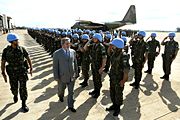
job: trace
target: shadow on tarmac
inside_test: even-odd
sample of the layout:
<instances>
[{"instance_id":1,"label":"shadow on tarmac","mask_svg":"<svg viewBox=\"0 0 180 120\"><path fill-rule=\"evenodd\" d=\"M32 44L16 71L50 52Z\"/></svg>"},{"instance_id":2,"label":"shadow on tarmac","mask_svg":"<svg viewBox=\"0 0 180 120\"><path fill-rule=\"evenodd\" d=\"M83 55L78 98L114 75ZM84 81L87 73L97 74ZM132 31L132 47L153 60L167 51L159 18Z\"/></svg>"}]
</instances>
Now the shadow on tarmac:
<instances>
[{"instance_id":1,"label":"shadow on tarmac","mask_svg":"<svg viewBox=\"0 0 180 120\"><path fill-rule=\"evenodd\" d=\"M0 115L1 117L3 113L7 111L5 110L9 108L7 107L9 107L15 103L9 103L1 110L0 111Z\"/></svg>"},{"instance_id":2,"label":"shadow on tarmac","mask_svg":"<svg viewBox=\"0 0 180 120\"><path fill-rule=\"evenodd\" d=\"M35 99L34 103L38 103L43 101L46 100L50 99L52 97L57 94L57 88L58 90L57 85L56 85L52 88L50 87L45 90L46 91L42 93L44 94L42 94L38 97Z\"/></svg>"},{"instance_id":3,"label":"shadow on tarmac","mask_svg":"<svg viewBox=\"0 0 180 120\"><path fill-rule=\"evenodd\" d=\"M148 74L147 74L145 78L143 80L144 84L142 85L143 84L139 85L143 87L147 89L146 90L142 90L140 87L140 89L145 95L150 96L152 93L152 91L156 91L159 87L159 85L154 81L153 76L154 75Z\"/></svg>"},{"instance_id":4,"label":"shadow on tarmac","mask_svg":"<svg viewBox=\"0 0 180 120\"><path fill-rule=\"evenodd\" d=\"M44 77L50 75L48 74L52 74L52 69L45 71L39 75L38 75L34 77L30 79L32 80L43 79Z\"/></svg>"},{"instance_id":5,"label":"shadow on tarmac","mask_svg":"<svg viewBox=\"0 0 180 120\"><path fill-rule=\"evenodd\" d=\"M129 82L133 80L134 76L134 69L132 67L129 71L128 75L128 79L127 82Z\"/></svg>"},{"instance_id":6,"label":"shadow on tarmac","mask_svg":"<svg viewBox=\"0 0 180 120\"><path fill-rule=\"evenodd\" d=\"M139 100L139 90L137 90L133 88L129 94L128 94L124 100L124 105L122 109L121 110L120 114L123 118L123 120L131 120L133 117L133 120L139 120L141 116L141 112L140 110L141 106ZM127 116L126 112L127 113L129 113L127 114L131 116Z\"/></svg>"},{"instance_id":7,"label":"shadow on tarmac","mask_svg":"<svg viewBox=\"0 0 180 120\"><path fill-rule=\"evenodd\" d=\"M50 108L46 110L47 112L41 116L38 120L50 119L59 120L67 119L68 120L75 120L75 117L78 120L85 120L87 117L91 108L95 105L97 101L95 100L97 99L90 98L89 97L86 101L77 108L77 112L75 113L73 113L67 109L64 112L63 110L68 107L66 107L66 104L58 102L50 102L49 107Z\"/></svg>"},{"instance_id":8,"label":"shadow on tarmac","mask_svg":"<svg viewBox=\"0 0 180 120\"><path fill-rule=\"evenodd\" d=\"M48 68L52 67L52 62L51 64L47 64L42 66L40 65L43 63L39 64L39 67L37 67L33 70L33 74L34 73L47 69L45 68Z\"/></svg>"},{"instance_id":9,"label":"shadow on tarmac","mask_svg":"<svg viewBox=\"0 0 180 120\"><path fill-rule=\"evenodd\" d=\"M54 78L53 80L53 77L51 77L47 79L43 79L41 83L38 84L31 89L31 91L35 91L36 90L41 89L47 86L52 82L53 82Z\"/></svg>"},{"instance_id":10,"label":"shadow on tarmac","mask_svg":"<svg viewBox=\"0 0 180 120\"><path fill-rule=\"evenodd\" d=\"M102 93L103 99L102 97L101 104L104 105L109 105L107 104L111 103L110 92L110 90L102 90L103 95Z\"/></svg>"},{"instance_id":11,"label":"shadow on tarmac","mask_svg":"<svg viewBox=\"0 0 180 120\"><path fill-rule=\"evenodd\" d=\"M139 90L137 90L133 88L132 87L132 91L128 94L124 100L123 105L123 107L121 106L120 116L124 117L123 118L123 120L132 120L133 117L133 120L139 120L141 116L140 107L141 107L140 104L138 94L139 96ZM114 120L118 119L119 120L119 118L118 117L114 117L113 114L114 111L110 111L106 116L104 119L105 120L111 120L115 119ZM103 103L103 105L106 105L113 102L110 101L110 98L107 97L105 101L105 98L102 99ZM110 96L108 92L108 89L107 91L104 91L102 92L108 96ZM127 115L126 113L128 113L128 117Z\"/></svg>"},{"instance_id":12,"label":"shadow on tarmac","mask_svg":"<svg viewBox=\"0 0 180 120\"><path fill-rule=\"evenodd\" d=\"M35 63L33 63L33 66L35 68L35 67L38 67L39 65L45 65L53 60L48 58L38 59L38 61L34 61ZM47 61L46 59L48 59ZM39 64L38 62L40 62ZM45 61L46 60L46 61ZM42 61L43 61L43 62Z\"/></svg>"},{"instance_id":13,"label":"shadow on tarmac","mask_svg":"<svg viewBox=\"0 0 180 120\"><path fill-rule=\"evenodd\" d=\"M19 109L5 118L1 120L10 120L14 118L16 116L21 112L22 112L21 108Z\"/></svg>"},{"instance_id":14,"label":"shadow on tarmac","mask_svg":"<svg viewBox=\"0 0 180 120\"><path fill-rule=\"evenodd\" d=\"M160 88L160 92L158 92L159 95L162 100L162 101L166 106L167 104L168 109L172 112L174 112L178 111L178 107L176 106L180 106L180 99L177 94L172 88L171 86L171 82L169 81L163 80L161 90Z\"/></svg>"}]
</instances>

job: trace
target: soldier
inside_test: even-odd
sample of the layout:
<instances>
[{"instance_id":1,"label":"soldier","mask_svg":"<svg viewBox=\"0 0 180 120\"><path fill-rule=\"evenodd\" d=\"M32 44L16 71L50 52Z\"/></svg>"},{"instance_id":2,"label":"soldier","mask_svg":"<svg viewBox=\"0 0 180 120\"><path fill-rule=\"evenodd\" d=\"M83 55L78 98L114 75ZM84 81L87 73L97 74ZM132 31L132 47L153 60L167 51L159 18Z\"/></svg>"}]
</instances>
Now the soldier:
<instances>
[{"instance_id":1,"label":"soldier","mask_svg":"<svg viewBox=\"0 0 180 120\"><path fill-rule=\"evenodd\" d=\"M148 56L148 63L147 61L148 66L148 70L144 72L147 73L151 74L152 72L152 68L153 70L155 58L159 55L160 51L160 45L159 41L158 41L154 38L156 38L156 33L152 33L150 37L148 37L146 41L151 37L151 40L147 42ZM158 51L157 49L158 47Z\"/></svg>"},{"instance_id":2,"label":"soldier","mask_svg":"<svg viewBox=\"0 0 180 120\"><path fill-rule=\"evenodd\" d=\"M102 83L101 78L104 68L106 64L106 60L107 58L105 48L101 42L103 41L102 37L100 33L95 33L93 36L92 42L93 40L93 44L90 44L91 41L87 42L85 46L84 47L85 51L86 50L90 49L90 53L92 60L91 62L93 63L91 65L93 78L94 86L94 90L88 94L91 95L92 95L93 98L98 98L100 94L100 90L102 86Z\"/></svg>"},{"instance_id":3,"label":"soldier","mask_svg":"<svg viewBox=\"0 0 180 120\"><path fill-rule=\"evenodd\" d=\"M124 41L122 39L116 38L110 43L113 46L110 46L108 52L111 56L111 67L109 76L110 78L110 94L111 100L113 104L108 108L105 109L108 111L114 110L114 111L113 115L117 117L120 111L120 107L123 103L123 95L124 85L128 78L129 64L129 58L126 52L123 51L124 45Z\"/></svg>"},{"instance_id":4,"label":"soldier","mask_svg":"<svg viewBox=\"0 0 180 120\"><path fill-rule=\"evenodd\" d=\"M109 33L105 35L104 41L103 41L103 45L105 46L105 49L106 49L106 54L107 54L107 61L106 61L106 66L105 66L104 72L108 73L109 70L109 67L110 67L110 55L107 54L108 48L109 48L109 44L112 39L112 35ZM109 31L108 31L109 32Z\"/></svg>"},{"instance_id":5,"label":"soldier","mask_svg":"<svg viewBox=\"0 0 180 120\"><path fill-rule=\"evenodd\" d=\"M9 80L12 94L14 95L14 102L15 104L18 100L18 89L19 87L20 97L22 101L22 109L24 112L28 112L29 110L29 109L26 105L26 101L28 96L27 92L26 83L28 79L27 72L28 67L29 65L30 71L31 76L32 74L32 64L27 52L24 47L19 46L18 39L19 41L19 38L17 34L13 33L9 33L7 36L7 40L11 43L11 46L7 46L3 51L2 56L1 66L2 74L4 78L5 82L7 82L7 77L5 72L5 68L9 77ZM6 61L9 64L5 67ZM26 61L25 62L25 57L28 60ZM27 63L28 61L28 64Z\"/></svg>"},{"instance_id":6,"label":"soldier","mask_svg":"<svg viewBox=\"0 0 180 120\"><path fill-rule=\"evenodd\" d=\"M135 45L136 46L134 52L134 61L135 65L134 63L135 73L135 82L131 83L130 86L134 86L136 90L137 89L139 88L139 84L141 80L142 74L142 70L147 59L147 44L144 40L144 38L146 34L144 31L139 31L138 36L139 40L138 41ZM132 43L132 40L129 42L131 46Z\"/></svg>"},{"instance_id":7,"label":"soldier","mask_svg":"<svg viewBox=\"0 0 180 120\"><path fill-rule=\"evenodd\" d=\"M132 43L130 44L131 54L132 66L130 67L135 68L134 66L135 66L134 52L135 48L136 48L136 44L138 41L138 36L136 35L133 37L132 38L130 41Z\"/></svg>"},{"instance_id":8,"label":"soldier","mask_svg":"<svg viewBox=\"0 0 180 120\"><path fill-rule=\"evenodd\" d=\"M78 74L80 74L80 68L82 59L81 55L82 55L81 51L79 49L80 39L79 41L80 38L78 34L76 33L72 35L72 43L71 41L72 45L71 43L71 48L75 50L76 52L76 56L78 67Z\"/></svg>"},{"instance_id":9,"label":"soldier","mask_svg":"<svg viewBox=\"0 0 180 120\"><path fill-rule=\"evenodd\" d=\"M168 33L170 34L166 37L164 39L161 43L161 45L165 45L164 54L162 54L163 62L163 66L164 76L160 77L162 79L169 80L169 76L171 73L171 65L174 60L176 57L179 49L179 45L177 41L176 43L175 39L174 41L175 33ZM164 41L167 40L168 36L170 40L171 41Z\"/></svg>"},{"instance_id":10,"label":"soldier","mask_svg":"<svg viewBox=\"0 0 180 120\"><path fill-rule=\"evenodd\" d=\"M85 51L83 47L85 46L85 45L89 40L89 36L87 34L83 34L81 37L82 44L78 47L80 47L80 51L82 52L82 64L81 62L82 69L82 74L84 78L84 81L81 83L79 84L83 87L84 87L88 86L89 72L89 70L90 60L91 62L90 58L89 53L90 55L89 50L87 50Z\"/></svg>"}]
</instances>

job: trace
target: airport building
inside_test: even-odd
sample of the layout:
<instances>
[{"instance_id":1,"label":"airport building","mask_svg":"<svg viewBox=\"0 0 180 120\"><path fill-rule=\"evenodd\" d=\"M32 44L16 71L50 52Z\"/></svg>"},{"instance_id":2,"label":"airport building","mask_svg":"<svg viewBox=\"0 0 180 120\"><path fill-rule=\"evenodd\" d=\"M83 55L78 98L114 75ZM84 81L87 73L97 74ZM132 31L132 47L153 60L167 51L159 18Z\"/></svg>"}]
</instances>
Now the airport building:
<instances>
[{"instance_id":1,"label":"airport building","mask_svg":"<svg viewBox=\"0 0 180 120\"><path fill-rule=\"evenodd\" d=\"M6 15L7 14L1 14L0 12L0 34L4 34L8 32L12 29L13 29L13 26L11 20L13 19L11 17Z\"/></svg>"}]
</instances>

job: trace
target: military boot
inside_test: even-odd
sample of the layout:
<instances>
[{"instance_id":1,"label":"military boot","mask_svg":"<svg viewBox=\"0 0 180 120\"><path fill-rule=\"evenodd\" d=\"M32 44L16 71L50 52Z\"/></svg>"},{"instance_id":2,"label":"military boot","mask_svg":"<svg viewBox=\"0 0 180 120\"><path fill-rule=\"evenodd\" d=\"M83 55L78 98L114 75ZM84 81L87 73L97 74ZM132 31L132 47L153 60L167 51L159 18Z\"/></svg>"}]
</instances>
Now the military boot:
<instances>
[{"instance_id":1,"label":"military boot","mask_svg":"<svg viewBox=\"0 0 180 120\"><path fill-rule=\"evenodd\" d=\"M135 82L131 83L130 82L130 86L135 86Z\"/></svg>"},{"instance_id":2,"label":"military boot","mask_svg":"<svg viewBox=\"0 0 180 120\"><path fill-rule=\"evenodd\" d=\"M165 78L165 80L169 81L169 75L166 75Z\"/></svg>"},{"instance_id":3,"label":"military boot","mask_svg":"<svg viewBox=\"0 0 180 120\"><path fill-rule=\"evenodd\" d=\"M88 85L87 81L89 80L83 79L85 80L81 83L80 84L82 88L87 87L85 86L89 86Z\"/></svg>"},{"instance_id":4,"label":"military boot","mask_svg":"<svg viewBox=\"0 0 180 120\"><path fill-rule=\"evenodd\" d=\"M108 108L106 108L106 111L110 111L115 109L115 105L114 104L112 105Z\"/></svg>"},{"instance_id":5,"label":"military boot","mask_svg":"<svg viewBox=\"0 0 180 120\"><path fill-rule=\"evenodd\" d=\"M151 74L152 73L152 69L149 69L143 72L146 73Z\"/></svg>"},{"instance_id":6,"label":"military boot","mask_svg":"<svg viewBox=\"0 0 180 120\"><path fill-rule=\"evenodd\" d=\"M149 73L149 70L145 70L147 71L144 71L144 73Z\"/></svg>"},{"instance_id":7,"label":"military boot","mask_svg":"<svg viewBox=\"0 0 180 120\"><path fill-rule=\"evenodd\" d=\"M22 112L28 112L29 110L29 109L26 105L26 104L25 100L22 100L22 108L20 108L24 111Z\"/></svg>"},{"instance_id":8,"label":"military boot","mask_svg":"<svg viewBox=\"0 0 180 120\"><path fill-rule=\"evenodd\" d=\"M100 90L96 90L95 92L96 93L91 96L94 98L98 98L100 95Z\"/></svg>"},{"instance_id":9,"label":"military boot","mask_svg":"<svg viewBox=\"0 0 180 120\"><path fill-rule=\"evenodd\" d=\"M160 79L165 79L166 77L166 73L164 76L160 77Z\"/></svg>"},{"instance_id":10,"label":"military boot","mask_svg":"<svg viewBox=\"0 0 180 120\"><path fill-rule=\"evenodd\" d=\"M113 115L114 116L118 116L120 112L120 105L116 105L115 108Z\"/></svg>"},{"instance_id":11,"label":"military boot","mask_svg":"<svg viewBox=\"0 0 180 120\"><path fill-rule=\"evenodd\" d=\"M90 92L89 91L89 95L91 95L95 94L96 91L94 90Z\"/></svg>"},{"instance_id":12,"label":"military boot","mask_svg":"<svg viewBox=\"0 0 180 120\"><path fill-rule=\"evenodd\" d=\"M152 74L152 68L151 70L150 68L148 73L151 74Z\"/></svg>"},{"instance_id":13,"label":"military boot","mask_svg":"<svg viewBox=\"0 0 180 120\"><path fill-rule=\"evenodd\" d=\"M83 88L87 86L89 85L87 84L89 83L85 82L80 86Z\"/></svg>"}]
</instances>

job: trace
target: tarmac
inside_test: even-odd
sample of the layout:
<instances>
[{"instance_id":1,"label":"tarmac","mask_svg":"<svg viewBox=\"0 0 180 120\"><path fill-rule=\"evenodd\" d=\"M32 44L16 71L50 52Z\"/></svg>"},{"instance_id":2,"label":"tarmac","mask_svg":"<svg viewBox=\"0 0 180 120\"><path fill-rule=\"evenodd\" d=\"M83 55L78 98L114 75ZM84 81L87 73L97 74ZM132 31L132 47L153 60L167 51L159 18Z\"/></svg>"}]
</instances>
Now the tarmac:
<instances>
[{"instance_id":1,"label":"tarmac","mask_svg":"<svg viewBox=\"0 0 180 120\"><path fill-rule=\"evenodd\" d=\"M103 86L101 90L101 96L97 99L92 98L87 94L93 89L92 74L89 81L89 85L85 88L81 88L79 84L84 79L81 75L76 81L74 91L75 102L74 105L78 112L73 113L67 110L67 91L66 89L64 102L59 102L57 94L57 82L53 79L52 68L52 59L50 55L44 50L42 46L38 44L35 40L28 35L26 30L15 30L14 32L20 35L20 45L24 45L31 57L33 65L33 76L29 76L29 80L27 84L28 91L28 95L27 105L30 109L28 113L23 113L20 108L21 108L21 102L20 97L18 102L14 104L13 101L13 96L11 93L9 83L5 83L3 79L2 75L0 75L0 120L120 120L118 119L125 120L180 120L180 56L179 52L172 64L172 73L170 76L170 82L159 78L163 75L162 62L162 58L160 54L156 59L152 75L144 73L147 68L147 62L143 70L143 74L141 83L139 90L132 88L129 84L134 81L133 76L134 69L130 69L129 74L129 80L125 83L124 96L124 105L121 106L121 111L118 117L113 117L113 112L109 112L105 111L105 108L110 106L111 104L109 89L109 76L105 73L103 73ZM1 57L3 49L8 43L6 39L7 34L0 36L0 57ZM161 42L164 37L169 34L165 32L163 33L157 33L158 37L157 38ZM177 33L175 40L180 41L180 33ZM161 52L163 52L163 46Z\"/></svg>"}]
</instances>

